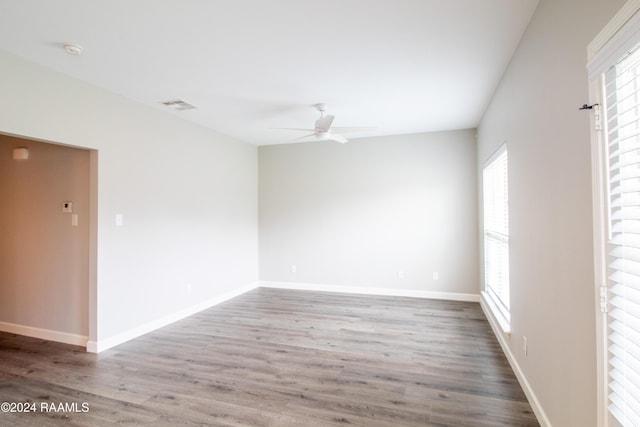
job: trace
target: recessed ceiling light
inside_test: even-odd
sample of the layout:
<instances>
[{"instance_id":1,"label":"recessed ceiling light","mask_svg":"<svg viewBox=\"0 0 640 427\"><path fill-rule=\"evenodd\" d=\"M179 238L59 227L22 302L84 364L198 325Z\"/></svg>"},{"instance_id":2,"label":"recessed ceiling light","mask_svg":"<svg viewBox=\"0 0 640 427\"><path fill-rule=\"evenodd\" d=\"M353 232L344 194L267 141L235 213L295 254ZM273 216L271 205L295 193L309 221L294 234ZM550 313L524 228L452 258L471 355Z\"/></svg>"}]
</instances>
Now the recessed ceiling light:
<instances>
[{"instance_id":1,"label":"recessed ceiling light","mask_svg":"<svg viewBox=\"0 0 640 427\"><path fill-rule=\"evenodd\" d=\"M68 54L75 55L79 55L81 54L83 50L82 46L75 44L68 43L70 44L64 44L64 49Z\"/></svg>"}]
</instances>

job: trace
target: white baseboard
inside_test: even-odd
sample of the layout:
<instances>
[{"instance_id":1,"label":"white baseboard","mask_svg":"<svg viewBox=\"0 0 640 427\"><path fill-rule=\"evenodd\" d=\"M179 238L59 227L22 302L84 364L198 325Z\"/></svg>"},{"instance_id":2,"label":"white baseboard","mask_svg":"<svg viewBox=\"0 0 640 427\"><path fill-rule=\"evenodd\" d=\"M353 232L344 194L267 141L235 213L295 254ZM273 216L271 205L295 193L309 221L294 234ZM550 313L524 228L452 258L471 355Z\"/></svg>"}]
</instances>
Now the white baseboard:
<instances>
[{"instance_id":1,"label":"white baseboard","mask_svg":"<svg viewBox=\"0 0 640 427\"><path fill-rule=\"evenodd\" d=\"M41 339L79 346L86 346L88 341L88 337L76 334L28 326L21 325L5 322L0 322L0 331L26 336Z\"/></svg>"},{"instance_id":2,"label":"white baseboard","mask_svg":"<svg viewBox=\"0 0 640 427\"><path fill-rule=\"evenodd\" d=\"M391 296L436 299L475 302L479 302L480 298L479 294L452 293L448 292L427 291L404 289L378 288L351 286L330 285L310 283L280 282L263 281L259 281L259 287L302 290L360 294L371 295Z\"/></svg>"},{"instance_id":3,"label":"white baseboard","mask_svg":"<svg viewBox=\"0 0 640 427\"><path fill-rule=\"evenodd\" d=\"M238 289L207 300L189 307L138 326L110 337L96 341L90 341L86 343L87 351L93 353L99 353L113 347L180 320L221 303L243 294L258 287L259 282L255 282Z\"/></svg>"},{"instance_id":4,"label":"white baseboard","mask_svg":"<svg viewBox=\"0 0 640 427\"><path fill-rule=\"evenodd\" d=\"M488 303L483 296L480 300L481 307L505 355L517 378L536 416L538 421L542 427L552 427L552 426L535 393L531 386L528 382L524 373L518 363L508 344L505 339L505 335L499 322L495 317L488 305Z\"/></svg>"}]
</instances>

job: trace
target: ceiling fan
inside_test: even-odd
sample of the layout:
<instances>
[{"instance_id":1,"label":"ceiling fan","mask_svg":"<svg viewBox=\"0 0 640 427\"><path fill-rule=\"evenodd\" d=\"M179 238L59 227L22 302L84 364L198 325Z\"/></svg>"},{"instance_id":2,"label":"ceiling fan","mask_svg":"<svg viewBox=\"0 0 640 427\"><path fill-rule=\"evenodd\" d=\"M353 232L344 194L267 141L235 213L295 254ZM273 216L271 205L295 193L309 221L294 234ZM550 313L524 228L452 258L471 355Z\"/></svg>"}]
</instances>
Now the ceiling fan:
<instances>
[{"instance_id":1,"label":"ceiling fan","mask_svg":"<svg viewBox=\"0 0 640 427\"><path fill-rule=\"evenodd\" d=\"M342 143L348 142L348 139L340 134L333 133L334 129L341 133L370 129L372 128L361 127L359 128L349 127L331 127L334 117L333 115L325 114L327 105L324 103L318 103L313 106L320 112L320 118L315 121L315 126L313 129L305 128L280 128L285 130L308 131L313 133L311 133L295 139L295 141L313 136L319 140L330 140Z\"/></svg>"}]
</instances>

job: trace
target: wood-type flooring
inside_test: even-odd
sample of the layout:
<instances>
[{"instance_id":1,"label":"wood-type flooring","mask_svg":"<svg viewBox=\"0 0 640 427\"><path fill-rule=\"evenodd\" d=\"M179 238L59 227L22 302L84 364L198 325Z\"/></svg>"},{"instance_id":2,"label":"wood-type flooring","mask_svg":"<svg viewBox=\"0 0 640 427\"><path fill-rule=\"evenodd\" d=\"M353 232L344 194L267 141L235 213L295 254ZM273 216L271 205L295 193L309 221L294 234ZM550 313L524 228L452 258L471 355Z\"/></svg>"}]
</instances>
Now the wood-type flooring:
<instances>
[{"instance_id":1,"label":"wood-type flooring","mask_svg":"<svg viewBox=\"0 0 640 427\"><path fill-rule=\"evenodd\" d=\"M429 426L539 426L525 396L483 314L477 303L258 288L234 299L99 354L88 354L82 348L0 332L0 403L7 402L23 412L0 411L0 426L175 426Z\"/></svg>"}]
</instances>

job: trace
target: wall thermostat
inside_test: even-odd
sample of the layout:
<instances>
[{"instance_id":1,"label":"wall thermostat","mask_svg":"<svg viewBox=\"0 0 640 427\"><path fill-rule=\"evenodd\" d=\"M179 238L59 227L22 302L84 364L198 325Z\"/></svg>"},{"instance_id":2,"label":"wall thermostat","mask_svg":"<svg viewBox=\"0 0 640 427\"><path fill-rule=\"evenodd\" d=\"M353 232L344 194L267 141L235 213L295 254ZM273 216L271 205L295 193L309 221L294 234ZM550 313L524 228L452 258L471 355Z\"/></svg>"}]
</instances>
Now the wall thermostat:
<instances>
[{"instance_id":1,"label":"wall thermostat","mask_svg":"<svg viewBox=\"0 0 640 427\"><path fill-rule=\"evenodd\" d=\"M70 201L64 201L62 207L62 212L65 213L72 213L73 211L73 203Z\"/></svg>"}]
</instances>

